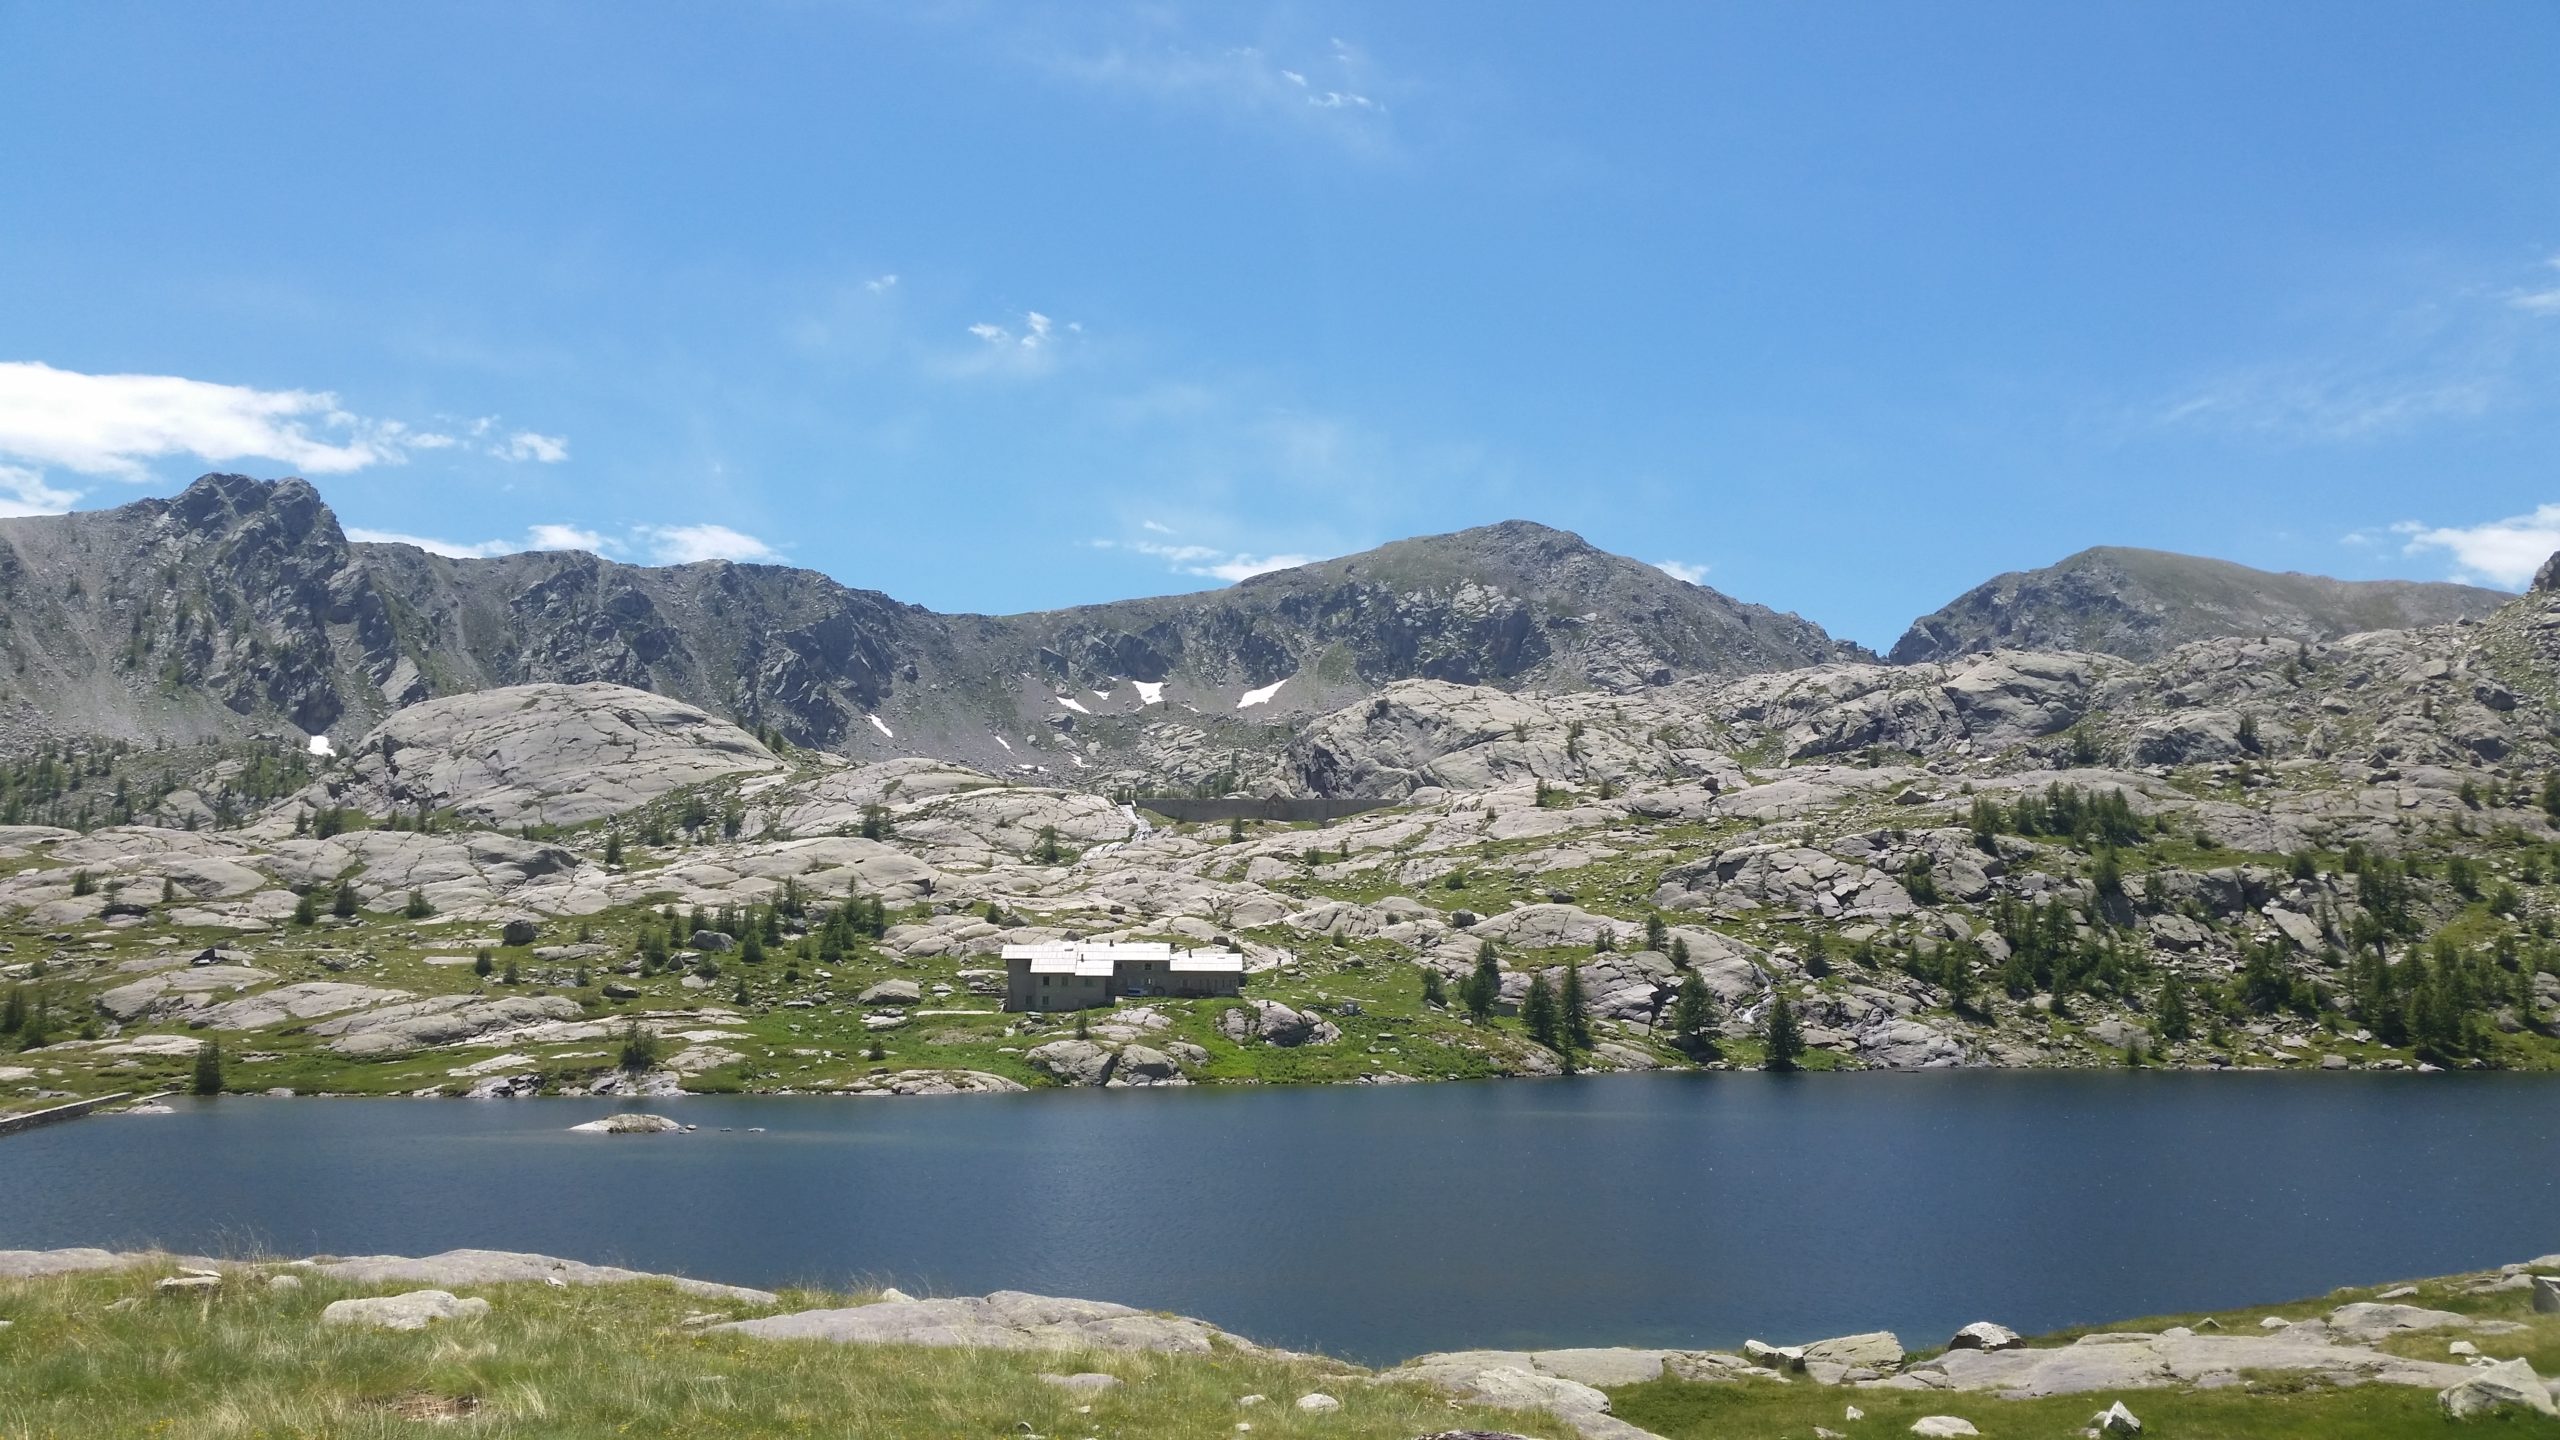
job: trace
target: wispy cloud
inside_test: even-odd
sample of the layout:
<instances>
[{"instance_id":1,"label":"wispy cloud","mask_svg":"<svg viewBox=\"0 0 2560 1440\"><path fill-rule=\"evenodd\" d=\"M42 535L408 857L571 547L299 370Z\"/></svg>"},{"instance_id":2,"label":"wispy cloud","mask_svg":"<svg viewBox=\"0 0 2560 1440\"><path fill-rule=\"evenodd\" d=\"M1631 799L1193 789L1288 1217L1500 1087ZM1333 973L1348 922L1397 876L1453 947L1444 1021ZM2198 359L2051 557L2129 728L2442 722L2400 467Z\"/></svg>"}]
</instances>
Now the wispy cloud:
<instances>
[{"instance_id":1,"label":"wispy cloud","mask_svg":"<svg viewBox=\"0 0 2560 1440\"><path fill-rule=\"evenodd\" d=\"M0 519L66 512L78 498L80 492L59 489L46 484L41 472L21 467L0 464Z\"/></svg>"},{"instance_id":2,"label":"wispy cloud","mask_svg":"<svg viewBox=\"0 0 2560 1440\"><path fill-rule=\"evenodd\" d=\"M964 328L979 344L952 358L942 367L946 373L961 375L1009 374L1046 374L1069 341L1083 333L1081 322L1058 323L1051 315L1035 310L1026 310L1016 323L976 322Z\"/></svg>"},{"instance_id":3,"label":"wispy cloud","mask_svg":"<svg viewBox=\"0 0 2560 1440\"><path fill-rule=\"evenodd\" d=\"M505 441L492 449L492 453L503 459L556 465L568 459L568 443L564 437L550 436L531 431L519 431L507 437Z\"/></svg>"},{"instance_id":4,"label":"wispy cloud","mask_svg":"<svg viewBox=\"0 0 2560 1440\"><path fill-rule=\"evenodd\" d=\"M680 564L719 559L742 562L779 560L782 554L767 542L724 525L706 523L689 525L636 527L634 533L652 559L662 564Z\"/></svg>"},{"instance_id":5,"label":"wispy cloud","mask_svg":"<svg viewBox=\"0 0 2560 1440\"><path fill-rule=\"evenodd\" d=\"M2537 288L2520 288L2509 292L2506 299L2513 308L2538 316L2560 316L2560 284L2551 283L2548 277L2544 277ZM2544 262L2544 269L2560 272L2560 255L2555 255Z\"/></svg>"},{"instance_id":6,"label":"wispy cloud","mask_svg":"<svg viewBox=\"0 0 2560 1440\"><path fill-rule=\"evenodd\" d=\"M2560 552L2560 504L2542 504L2529 513L2467 526L2432 526L2416 521L2403 522L2390 528L2403 538L2404 553L2444 552L2452 557L2458 577L2510 589L2521 589L2555 552Z\"/></svg>"},{"instance_id":7,"label":"wispy cloud","mask_svg":"<svg viewBox=\"0 0 2560 1440\"><path fill-rule=\"evenodd\" d=\"M2398 308L2363 314L2314 354L2233 366L2185 387L2157 405L2150 419L2163 426L2213 429L2283 442L2347 444L2391 438L2441 424L2466 422L2520 406L2547 403L2560 359L2554 331L2541 318L2560 315L2560 290L2546 281L2532 288L2483 283L2406 299Z\"/></svg>"},{"instance_id":8,"label":"wispy cloud","mask_svg":"<svg viewBox=\"0 0 2560 1440\"><path fill-rule=\"evenodd\" d=\"M1232 583L1263 574L1310 564L1324 557L1304 554L1278 554L1258 555L1205 545L1141 539L1113 540L1104 539L1087 542L1094 548L1120 551L1150 557L1164 562L1175 573L1218 579ZM1156 522L1145 522L1146 528L1169 535L1174 532Z\"/></svg>"},{"instance_id":9,"label":"wispy cloud","mask_svg":"<svg viewBox=\"0 0 2560 1440\"><path fill-rule=\"evenodd\" d=\"M352 527L345 531L351 540L368 543L403 544L451 558L483 558L534 551L581 551L613 558L635 557L659 564L681 564L718 559L746 562L782 559L780 550L755 537L720 524L638 525L619 536L566 523L547 523L531 526L522 538L513 540L457 541L398 532Z\"/></svg>"},{"instance_id":10,"label":"wispy cloud","mask_svg":"<svg viewBox=\"0 0 2560 1440\"><path fill-rule=\"evenodd\" d=\"M2162 420L2171 425L2206 425L2289 439L2353 441L2402 432L2433 421L2477 417L2497 402L2502 386L2492 376L2356 375L2294 367L2273 367L2221 378L2176 400L2163 411Z\"/></svg>"},{"instance_id":11,"label":"wispy cloud","mask_svg":"<svg viewBox=\"0 0 2560 1440\"><path fill-rule=\"evenodd\" d=\"M1677 579L1693 585L1702 584L1710 569L1708 565L1669 560L1649 562L1656 568Z\"/></svg>"},{"instance_id":12,"label":"wispy cloud","mask_svg":"<svg viewBox=\"0 0 2560 1440\"><path fill-rule=\"evenodd\" d=\"M1356 150L1380 151L1390 140L1388 94L1399 87L1363 49L1337 37L1320 46L1289 43L1221 43L1182 31L1178 17L1161 16L1149 32L1063 42L1050 37L1021 47L1042 69L1096 91L1326 138Z\"/></svg>"},{"instance_id":13,"label":"wispy cloud","mask_svg":"<svg viewBox=\"0 0 2560 1440\"><path fill-rule=\"evenodd\" d=\"M863 282L863 288L871 294L884 294L896 288L900 282L900 277L894 273L886 273Z\"/></svg>"}]
</instances>

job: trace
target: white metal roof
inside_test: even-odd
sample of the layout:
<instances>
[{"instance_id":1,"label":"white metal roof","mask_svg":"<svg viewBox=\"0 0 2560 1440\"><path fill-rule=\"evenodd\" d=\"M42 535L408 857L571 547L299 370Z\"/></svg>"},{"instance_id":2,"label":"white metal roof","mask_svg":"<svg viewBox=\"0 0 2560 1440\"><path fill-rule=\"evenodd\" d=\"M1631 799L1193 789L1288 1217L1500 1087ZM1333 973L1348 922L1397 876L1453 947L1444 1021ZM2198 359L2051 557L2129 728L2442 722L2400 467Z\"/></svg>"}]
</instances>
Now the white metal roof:
<instances>
[{"instance_id":1,"label":"white metal roof","mask_svg":"<svg viewBox=\"0 0 2560 1440\"><path fill-rule=\"evenodd\" d=\"M1243 973L1245 959L1234 951L1222 949L1175 951L1168 942L1098 943L1048 942L1001 947L1003 960L1028 960L1028 974L1069 975L1092 978L1111 978L1120 963L1164 963L1172 973Z\"/></svg>"}]
</instances>

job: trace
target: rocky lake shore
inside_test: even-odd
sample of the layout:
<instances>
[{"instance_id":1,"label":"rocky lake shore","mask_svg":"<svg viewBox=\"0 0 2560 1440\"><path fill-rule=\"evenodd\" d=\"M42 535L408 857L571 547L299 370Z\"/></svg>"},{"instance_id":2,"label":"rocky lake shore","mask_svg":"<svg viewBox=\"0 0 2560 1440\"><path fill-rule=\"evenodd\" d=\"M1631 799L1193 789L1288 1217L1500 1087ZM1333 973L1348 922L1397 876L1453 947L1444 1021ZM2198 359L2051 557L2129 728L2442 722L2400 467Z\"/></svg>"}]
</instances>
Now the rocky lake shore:
<instances>
[{"instance_id":1,"label":"rocky lake shore","mask_svg":"<svg viewBox=\"0 0 2560 1440\"><path fill-rule=\"evenodd\" d=\"M395 1434L420 1421L469 1420L477 1434L568 1435L649 1433L800 1434L812 1418L877 1435L1330 1436L1570 1435L1605 1440L1804 1435L2403 1435L2459 1422L2511 1435L2560 1435L2551 1374L2560 1370L2560 1254L2468 1274L2343 1290L2302 1303L2145 1320L2027 1339L1989 1320L1922 1348L1884 1331L1782 1343L1746 1338L1730 1350L1605 1348L1439 1353L1376 1370L1265 1347L1199 1320L1104 1303L1006 1292L971 1298L754 1289L509 1252L464 1250L426 1257L215 1258L76 1249L0 1252L0 1434Z\"/></svg>"}]
</instances>

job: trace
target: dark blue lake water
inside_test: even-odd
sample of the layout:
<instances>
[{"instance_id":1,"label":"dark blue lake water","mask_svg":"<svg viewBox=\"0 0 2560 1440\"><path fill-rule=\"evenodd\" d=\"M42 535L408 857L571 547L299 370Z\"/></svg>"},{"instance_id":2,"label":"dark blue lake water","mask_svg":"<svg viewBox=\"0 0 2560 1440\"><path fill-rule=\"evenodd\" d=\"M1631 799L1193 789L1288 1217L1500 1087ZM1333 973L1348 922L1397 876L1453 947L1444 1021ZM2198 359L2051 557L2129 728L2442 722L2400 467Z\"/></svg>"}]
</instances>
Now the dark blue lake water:
<instances>
[{"instance_id":1,"label":"dark blue lake water","mask_svg":"<svg viewBox=\"0 0 2560 1440\"><path fill-rule=\"evenodd\" d=\"M2560 1078L1943 1073L1922 1075L1621 1077L1396 1087L1056 1093L924 1100L685 1098L646 1105L703 1127L692 1135L604 1138L563 1133L610 1103L223 1099L164 1117L100 1117L0 1139L0 1248L88 1244L414 1254L461 1246L530 1250L749 1284L867 1280L954 1294L1015 1287L1197 1314L1259 1339L1377 1362L1456 1347L1793 1341L1885 1325L1922 1346L1979 1317L2031 1329L2180 1309L2282 1301L2344 1284L2482 1267L2560 1250Z\"/></svg>"}]
</instances>

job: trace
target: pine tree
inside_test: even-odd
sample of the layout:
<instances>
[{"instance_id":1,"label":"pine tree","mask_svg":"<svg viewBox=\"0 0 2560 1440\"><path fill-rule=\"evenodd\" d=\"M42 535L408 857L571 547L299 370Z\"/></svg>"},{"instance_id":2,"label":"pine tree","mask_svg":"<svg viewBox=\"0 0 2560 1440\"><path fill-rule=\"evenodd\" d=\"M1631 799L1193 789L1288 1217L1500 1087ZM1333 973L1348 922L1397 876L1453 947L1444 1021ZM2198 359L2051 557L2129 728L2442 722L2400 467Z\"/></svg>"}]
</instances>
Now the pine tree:
<instances>
[{"instance_id":1,"label":"pine tree","mask_svg":"<svg viewBox=\"0 0 2560 1440\"><path fill-rule=\"evenodd\" d=\"M1765 1049L1764 1068L1774 1072L1791 1072L1799 1068L1798 1062L1805 1048L1792 1008L1783 996L1773 992L1768 1002L1763 1031Z\"/></svg>"},{"instance_id":2,"label":"pine tree","mask_svg":"<svg viewBox=\"0 0 2560 1440\"><path fill-rule=\"evenodd\" d=\"M1436 969L1425 968L1423 972L1423 982L1422 995L1425 1003L1434 1007L1445 1006L1447 1000L1444 979Z\"/></svg>"},{"instance_id":3,"label":"pine tree","mask_svg":"<svg viewBox=\"0 0 2560 1440\"><path fill-rule=\"evenodd\" d=\"M1475 966L1468 979L1462 986L1460 998L1471 1016L1479 1020L1490 1017L1500 1000L1501 980L1497 956L1490 941L1480 944Z\"/></svg>"},{"instance_id":4,"label":"pine tree","mask_svg":"<svg viewBox=\"0 0 2560 1440\"><path fill-rule=\"evenodd\" d=\"M750 924L746 929L740 948L740 958L743 964L760 965L766 959L766 951L761 929Z\"/></svg>"},{"instance_id":5,"label":"pine tree","mask_svg":"<svg viewBox=\"0 0 2560 1440\"><path fill-rule=\"evenodd\" d=\"M316 923L318 916L317 908L312 896L306 892L300 896L291 917L291 922L298 926L310 926Z\"/></svg>"},{"instance_id":6,"label":"pine tree","mask_svg":"<svg viewBox=\"0 0 2560 1440\"><path fill-rule=\"evenodd\" d=\"M608 834L603 853L603 863L609 867L617 867L623 864L624 857L622 838L618 830Z\"/></svg>"},{"instance_id":7,"label":"pine tree","mask_svg":"<svg viewBox=\"0 0 2560 1440\"><path fill-rule=\"evenodd\" d=\"M1659 953L1667 950L1668 928L1665 918L1658 913L1648 915L1646 923L1646 949Z\"/></svg>"},{"instance_id":8,"label":"pine tree","mask_svg":"<svg viewBox=\"0 0 2560 1440\"><path fill-rule=\"evenodd\" d=\"M353 882L341 882L336 888L331 909L333 917L344 920L357 918L360 898Z\"/></svg>"},{"instance_id":9,"label":"pine tree","mask_svg":"<svg viewBox=\"0 0 2560 1440\"><path fill-rule=\"evenodd\" d=\"M1580 977L1578 964L1568 964L1566 968L1558 998L1559 1018L1567 1049L1588 1050L1593 1044L1593 1035L1586 993Z\"/></svg>"},{"instance_id":10,"label":"pine tree","mask_svg":"<svg viewBox=\"0 0 2560 1440\"><path fill-rule=\"evenodd\" d=\"M11 986L4 1001L0 1001L0 1033L15 1034L21 1031L27 1023L28 1009L23 986Z\"/></svg>"},{"instance_id":11,"label":"pine tree","mask_svg":"<svg viewBox=\"0 0 2560 1440\"><path fill-rule=\"evenodd\" d=\"M2163 980L2156 1005L2157 1030L2164 1040L2175 1042L2189 1039L2193 1032L2193 1021L2185 983L2179 973L2172 969Z\"/></svg>"},{"instance_id":12,"label":"pine tree","mask_svg":"<svg viewBox=\"0 0 2560 1440\"><path fill-rule=\"evenodd\" d=\"M194 1067L193 1092L201 1097L220 1094L225 1088L224 1065L220 1042L214 1039L199 1047Z\"/></svg>"},{"instance_id":13,"label":"pine tree","mask_svg":"<svg viewBox=\"0 0 2560 1440\"><path fill-rule=\"evenodd\" d=\"M434 913L433 907L426 899L421 891L413 889L409 892L403 912L406 919L417 920L428 918Z\"/></svg>"},{"instance_id":14,"label":"pine tree","mask_svg":"<svg viewBox=\"0 0 2560 1440\"><path fill-rule=\"evenodd\" d=\"M481 947L476 954L473 968L476 976L485 979L494 973L495 965L492 953L487 947Z\"/></svg>"},{"instance_id":15,"label":"pine tree","mask_svg":"<svg viewBox=\"0 0 2560 1440\"><path fill-rule=\"evenodd\" d=\"M1557 1001L1543 974L1535 974L1532 978L1521 1007L1521 1018L1532 1040L1552 1050L1565 1048Z\"/></svg>"},{"instance_id":16,"label":"pine tree","mask_svg":"<svg viewBox=\"0 0 2560 1440\"><path fill-rule=\"evenodd\" d=\"M1709 1033L1715 1022L1715 1004L1712 994L1699 975L1692 973L1683 980L1674 1003L1672 1020L1675 1043L1685 1051L1697 1056L1713 1049L1713 1043Z\"/></svg>"}]
</instances>

